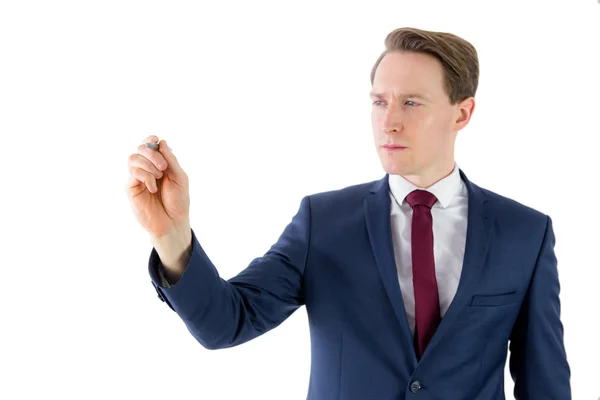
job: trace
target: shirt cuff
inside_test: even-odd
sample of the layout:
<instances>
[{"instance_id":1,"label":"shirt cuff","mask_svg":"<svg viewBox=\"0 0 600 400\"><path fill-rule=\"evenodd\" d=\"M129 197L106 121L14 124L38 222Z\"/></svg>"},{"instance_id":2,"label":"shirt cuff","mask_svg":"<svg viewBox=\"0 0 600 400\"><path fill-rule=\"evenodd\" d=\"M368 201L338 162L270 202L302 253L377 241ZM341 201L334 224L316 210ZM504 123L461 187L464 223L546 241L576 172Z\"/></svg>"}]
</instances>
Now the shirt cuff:
<instances>
[{"instance_id":1,"label":"shirt cuff","mask_svg":"<svg viewBox=\"0 0 600 400\"><path fill-rule=\"evenodd\" d=\"M159 260L157 267L157 270L161 286L166 288L170 288L173 286L172 285L168 280L165 275L162 263L161 264Z\"/></svg>"}]
</instances>

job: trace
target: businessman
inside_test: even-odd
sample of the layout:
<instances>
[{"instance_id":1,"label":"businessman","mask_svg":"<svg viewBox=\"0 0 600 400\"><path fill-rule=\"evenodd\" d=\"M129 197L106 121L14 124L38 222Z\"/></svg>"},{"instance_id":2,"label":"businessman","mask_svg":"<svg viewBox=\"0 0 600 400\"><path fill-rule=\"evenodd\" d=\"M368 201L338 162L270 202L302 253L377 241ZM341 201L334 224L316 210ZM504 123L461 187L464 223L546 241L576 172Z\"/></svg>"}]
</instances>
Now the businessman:
<instances>
[{"instance_id":1,"label":"businessman","mask_svg":"<svg viewBox=\"0 0 600 400\"><path fill-rule=\"evenodd\" d=\"M552 219L547 215L472 183L453 158L457 133L468 124L474 111L479 69L477 52L469 42L453 34L402 27L389 33L385 40L385 49L371 71L372 125L376 150L386 174L382 179L303 197L298 210L273 246L230 280L223 280L197 239L189 220L188 177L165 142L152 135L143 142L159 143L158 152L143 144L128 159L130 175L127 193L138 221L151 235L153 246L149 261L149 274L159 297L183 320L196 340L207 349L220 349L242 344L278 326L299 307L306 306L311 336L311 368L307 400L425 399L429 400L504 400L504 369L509 348L515 399L571 400L570 376L560 316L559 284Z\"/></svg>"}]
</instances>

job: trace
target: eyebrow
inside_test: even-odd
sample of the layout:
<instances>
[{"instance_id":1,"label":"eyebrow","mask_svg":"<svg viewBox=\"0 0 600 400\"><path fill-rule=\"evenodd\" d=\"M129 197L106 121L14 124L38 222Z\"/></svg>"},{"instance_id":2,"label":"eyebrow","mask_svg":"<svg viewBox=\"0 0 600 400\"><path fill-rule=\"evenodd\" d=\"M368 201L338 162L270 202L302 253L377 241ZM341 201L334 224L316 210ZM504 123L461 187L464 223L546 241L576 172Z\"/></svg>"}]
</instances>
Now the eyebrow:
<instances>
[{"instance_id":1,"label":"eyebrow","mask_svg":"<svg viewBox=\"0 0 600 400\"><path fill-rule=\"evenodd\" d=\"M416 93L408 93L406 94L401 94L396 97L405 98L418 98L424 100L431 100L427 97ZM371 92L369 93L370 97L384 98L386 94L380 93Z\"/></svg>"}]
</instances>

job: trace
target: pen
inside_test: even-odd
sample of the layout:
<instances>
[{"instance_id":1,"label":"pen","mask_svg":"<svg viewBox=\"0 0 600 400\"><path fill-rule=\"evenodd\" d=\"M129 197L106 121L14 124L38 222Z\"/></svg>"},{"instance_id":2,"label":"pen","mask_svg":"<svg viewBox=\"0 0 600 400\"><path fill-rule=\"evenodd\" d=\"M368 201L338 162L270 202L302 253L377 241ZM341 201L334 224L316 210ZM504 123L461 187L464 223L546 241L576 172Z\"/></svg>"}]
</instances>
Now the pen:
<instances>
[{"instance_id":1,"label":"pen","mask_svg":"<svg viewBox=\"0 0 600 400\"><path fill-rule=\"evenodd\" d=\"M147 142L146 145L149 148L153 150L157 150L159 149L159 145L157 143ZM167 148L171 151L173 150L169 147Z\"/></svg>"}]
</instances>

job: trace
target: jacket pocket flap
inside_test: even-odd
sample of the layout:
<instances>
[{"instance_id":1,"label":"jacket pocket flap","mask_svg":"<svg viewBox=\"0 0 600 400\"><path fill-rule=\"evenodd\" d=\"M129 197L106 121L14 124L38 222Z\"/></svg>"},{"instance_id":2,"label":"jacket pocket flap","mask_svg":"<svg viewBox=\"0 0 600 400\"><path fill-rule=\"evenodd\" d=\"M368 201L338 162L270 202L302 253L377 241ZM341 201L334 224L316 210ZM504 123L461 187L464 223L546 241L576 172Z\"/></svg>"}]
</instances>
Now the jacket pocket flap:
<instances>
[{"instance_id":1,"label":"jacket pocket flap","mask_svg":"<svg viewBox=\"0 0 600 400\"><path fill-rule=\"evenodd\" d=\"M515 301L517 296L516 290L511 292L501 294L479 295L474 295L471 302L470 306L497 306L511 303Z\"/></svg>"}]
</instances>

